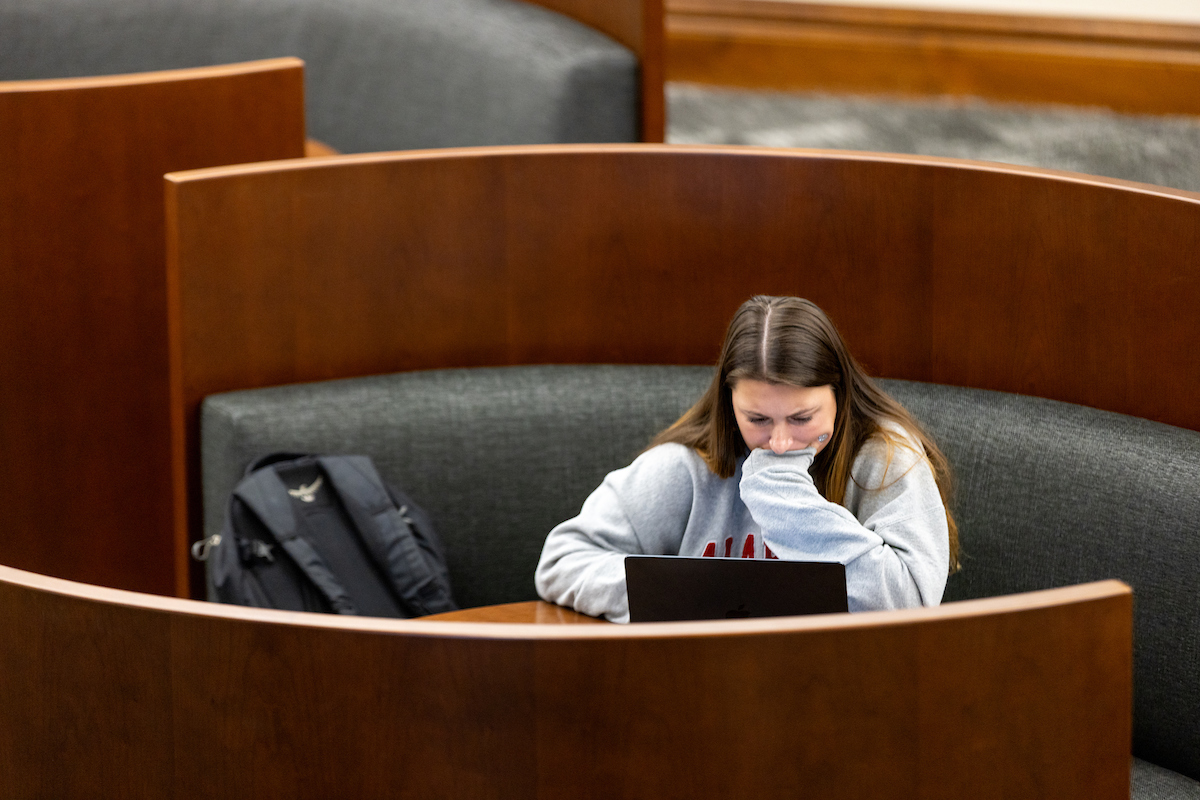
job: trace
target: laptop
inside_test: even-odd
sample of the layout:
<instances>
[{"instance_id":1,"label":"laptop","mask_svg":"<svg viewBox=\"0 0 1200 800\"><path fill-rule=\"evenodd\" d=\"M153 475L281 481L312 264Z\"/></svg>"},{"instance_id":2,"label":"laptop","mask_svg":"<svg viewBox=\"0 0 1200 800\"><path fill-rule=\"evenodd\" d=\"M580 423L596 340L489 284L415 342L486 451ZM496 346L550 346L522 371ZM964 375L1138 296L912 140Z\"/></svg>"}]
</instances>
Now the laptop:
<instances>
[{"instance_id":1,"label":"laptop","mask_svg":"<svg viewBox=\"0 0 1200 800\"><path fill-rule=\"evenodd\" d=\"M848 611L845 567L838 563L735 558L629 555L624 560L631 622L699 620L817 614Z\"/></svg>"}]
</instances>

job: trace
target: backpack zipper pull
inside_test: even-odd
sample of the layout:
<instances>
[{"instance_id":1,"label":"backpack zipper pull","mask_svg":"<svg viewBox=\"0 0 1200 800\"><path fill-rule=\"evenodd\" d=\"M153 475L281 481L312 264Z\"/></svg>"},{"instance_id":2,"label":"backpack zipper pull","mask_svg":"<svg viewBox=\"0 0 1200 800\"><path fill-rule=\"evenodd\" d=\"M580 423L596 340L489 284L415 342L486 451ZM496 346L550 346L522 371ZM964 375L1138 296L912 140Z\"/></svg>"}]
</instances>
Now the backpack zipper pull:
<instances>
[{"instance_id":1,"label":"backpack zipper pull","mask_svg":"<svg viewBox=\"0 0 1200 800\"><path fill-rule=\"evenodd\" d=\"M193 558L199 561L206 561L211 553L212 548L220 544L222 538L220 534L215 534L192 544L191 550L191 554Z\"/></svg>"}]
</instances>

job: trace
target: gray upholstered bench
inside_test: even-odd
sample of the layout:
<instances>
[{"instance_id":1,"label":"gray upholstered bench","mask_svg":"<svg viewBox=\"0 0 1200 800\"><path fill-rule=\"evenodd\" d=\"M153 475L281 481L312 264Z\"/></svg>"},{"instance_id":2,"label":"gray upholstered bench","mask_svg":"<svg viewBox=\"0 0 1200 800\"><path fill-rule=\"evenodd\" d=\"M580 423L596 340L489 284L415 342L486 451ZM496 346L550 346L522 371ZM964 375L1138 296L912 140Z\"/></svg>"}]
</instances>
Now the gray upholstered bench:
<instances>
[{"instance_id":1,"label":"gray upholstered bench","mask_svg":"<svg viewBox=\"0 0 1200 800\"><path fill-rule=\"evenodd\" d=\"M638 141L640 100L638 56L598 30L538 6L515 0L95 0L0 0L0 80L70 77L194 67L284 56L298 56L306 61L306 101L309 135L343 152L353 152L492 144Z\"/></svg>"},{"instance_id":2,"label":"gray upholstered bench","mask_svg":"<svg viewBox=\"0 0 1200 800\"><path fill-rule=\"evenodd\" d=\"M966 568L948 581L947 602L1112 578L1124 579L1135 591L1134 797L1200 797L1200 577L1200 434L1139 419L1026 396L899 381L882 382L940 442L956 472L955 510L961 531ZM201 419L206 534L218 532L229 492L253 457L275 450L371 454L384 477L402 487L431 513L445 542L457 600L466 606L534 599L533 570L549 528L573 514L608 471L624 465L700 394L712 373L705 367L548 366L418 372L228 393L207 398Z\"/></svg>"}]
</instances>

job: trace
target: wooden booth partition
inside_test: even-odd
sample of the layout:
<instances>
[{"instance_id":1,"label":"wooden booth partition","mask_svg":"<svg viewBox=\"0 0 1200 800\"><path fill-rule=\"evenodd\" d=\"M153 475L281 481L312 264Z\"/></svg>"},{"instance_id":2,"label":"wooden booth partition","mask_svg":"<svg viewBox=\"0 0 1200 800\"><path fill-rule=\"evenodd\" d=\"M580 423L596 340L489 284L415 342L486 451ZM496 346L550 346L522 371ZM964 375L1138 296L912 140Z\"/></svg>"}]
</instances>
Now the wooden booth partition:
<instances>
[{"instance_id":1,"label":"wooden booth partition","mask_svg":"<svg viewBox=\"0 0 1200 800\"><path fill-rule=\"evenodd\" d=\"M1200 115L1200 25L1006 14L969 13L927 9L882 8L774 0L669 0L667 7L667 76L669 80L769 90L812 91L835 94L968 97L1011 102L1099 106L1130 113Z\"/></svg>"},{"instance_id":2,"label":"wooden booth partition","mask_svg":"<svg viewBox=\"0 0 1200 800\"><path fill-rule=\"evenodd\" d=\"M1130 795L1132 595L1116 581L904 611L749 620L631 625L517 625L361 618L268 611L98 589L0 567L0 794L6 797L237 798L613 798L960 798L1051 797L1057 800L1125 800Z\"/></svg>"},{"instance_id":3,"label":"wooden booth partition","mask_svg":"<svg viewBox=\"0 0 1200 800\"><path fill-rule=\"evenodd\" d=\"M641 109L641 141L659 144L665 140L666 119L665 94L664 9L662 0L527 0L578 20L606 34L633 51L638 56L642 102Z\"/></svg>"},{"instance_id":4,"label":"wooden booth partition","mask_svg":"<svg viewBox=\"0 0 1200 800\"><path fill-rule=\"evenodd\" d=\"M119 76L0 83L0 477L5 511L0 527L0 563L54 575L124 588L170 593L176 589L173 569L167 338L162 174L171 170L301 156L304 145L303 64L295 58L227 66Z\"/></svg>"},{"instance_id":5,"label":"wooden booth partition","mask_svg":"<svg viewBox=\"0 0 1200 800\"><path fill-rule=\"evenodd\" d=\"M1049 171L930 158L831 152L617 145L490 148L351 156L179 173L168 177L178 591L187 594L187 546L200 528L198 405L205 395L225 390L424 368L542 363L714 363L725 326L740 302L757 293L805 295L827 310L867 369L875 375L994 389L1054 398L1200 430L1200 374L1192 351L1200 335L1200 269L1200 195Z\"/></svg>"}]
</instances>

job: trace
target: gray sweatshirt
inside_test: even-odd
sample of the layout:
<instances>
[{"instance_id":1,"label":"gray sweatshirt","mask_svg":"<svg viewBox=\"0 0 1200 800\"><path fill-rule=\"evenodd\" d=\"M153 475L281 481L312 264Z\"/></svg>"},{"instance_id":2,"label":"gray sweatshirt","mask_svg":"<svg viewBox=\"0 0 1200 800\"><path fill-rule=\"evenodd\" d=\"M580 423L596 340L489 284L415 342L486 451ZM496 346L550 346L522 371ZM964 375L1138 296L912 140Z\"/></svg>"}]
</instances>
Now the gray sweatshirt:
<instances>
[{"instance_id":1,"label":"gray sweatshirt","mask_svg":"<svg viewBox=\"0 0 1200 800\"><path fill-rule=\"evenodd\" d=\"M628 554L704 555L840 562L846 567L850 611L913 607L940 603L948 574L949 550L945 511L928 461L920 454L920 446L894 428L912 447L891 447L878 436L866 442L855 460L844 506L826 501L817 491L809 471L815 452L812 448L778 455L762 449L752 451L729 480L717 477L693 449L677 444L660 445L643 453L630 466L611 472L585 502L579 515L556 526L547 537L534 579L541 598L616 622L628 622L623 557Z\"/></svg>"}]
</instances>

